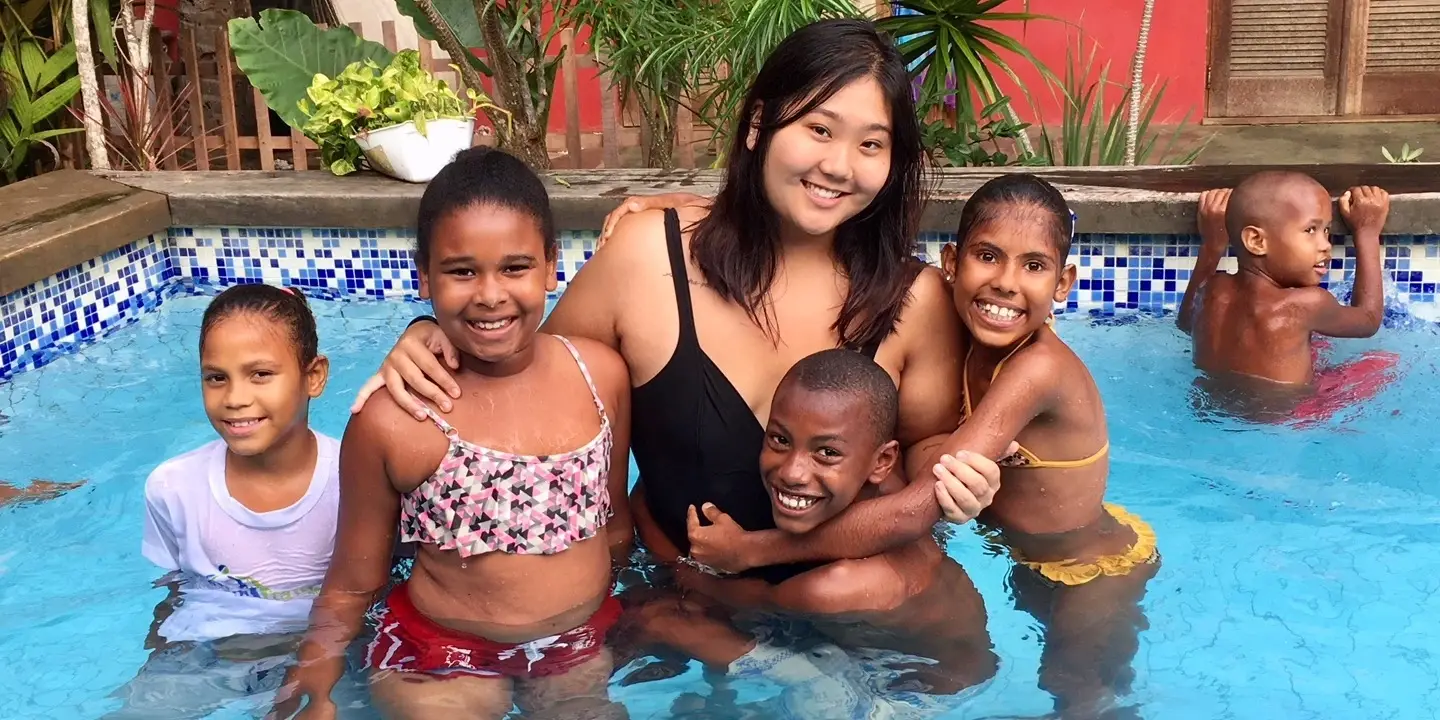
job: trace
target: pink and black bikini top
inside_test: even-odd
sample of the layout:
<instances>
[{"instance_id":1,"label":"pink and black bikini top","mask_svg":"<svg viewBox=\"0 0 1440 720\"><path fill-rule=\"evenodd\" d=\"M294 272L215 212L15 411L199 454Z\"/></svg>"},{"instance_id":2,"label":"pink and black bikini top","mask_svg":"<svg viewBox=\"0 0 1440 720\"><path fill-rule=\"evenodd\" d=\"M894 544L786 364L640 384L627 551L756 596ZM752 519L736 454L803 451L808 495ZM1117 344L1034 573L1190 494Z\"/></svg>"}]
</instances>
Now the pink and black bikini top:
<instances>
[{"instance_id":1,"label":"pink and black bikini top","mask_svg":"<svg viewBox=\"0 0 1440 720\"><path fill-rule=\"evenodd\" d=\"M565 453L539 456L520 455L493 450L461 439L457 430L427 408L428 416L450 440L448 452L433 475L401 497L400 539L437 545L440 549L457 551L462 558L494 551L516 554L555 554L598 534L612 514L608 486L613 439L611 426L588 369L573 345L565 337L556 336L565 346L579 366L601 419L599 434L583 446Z\"/></svg>"}]
</instances>

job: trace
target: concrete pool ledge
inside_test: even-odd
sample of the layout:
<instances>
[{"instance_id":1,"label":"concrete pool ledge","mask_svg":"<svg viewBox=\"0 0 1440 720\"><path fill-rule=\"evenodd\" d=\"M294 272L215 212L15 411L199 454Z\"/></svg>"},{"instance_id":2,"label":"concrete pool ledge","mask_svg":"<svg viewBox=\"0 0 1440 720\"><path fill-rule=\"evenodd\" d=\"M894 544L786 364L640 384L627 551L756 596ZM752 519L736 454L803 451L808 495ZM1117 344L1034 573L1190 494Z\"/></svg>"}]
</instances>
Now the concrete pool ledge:
<instances>
[{"instance_id":1,"label":"concrete pool ledge","mask_svg":"<svg viewBox=\"0 0 1440 720\"><path fill-rule=\"evenodd\" d=\"M85 172L63 170L46 174L0 189L0 296L4 296L80 263L103 255L138 239L166 231L171 221L166 195L107 180Z\"/></svg>"},{"instance_id":2,"label":"concrete pool ledge","mask_svg":"<svg viewBox=\"0 0 1440 720\"><path fill-rule=\"evenodd\" d=\"M324 172L238 172L102 173L113 181L169 197L172 227L239 227L412 228L424 185L405 184L370 172L340 178ZM1079 217L1079 233L1143 235L1187 235L1195 232L1195 204L1201 189L1230 186L1262 167L1240 166L1181 166L1173 167L1101 168L947 169L937 173L937 190L923 217L924 232L953 232L966 199L981 184L1001 172L1032 171L1047 177L1060 188ZM603 219L624 197L678 191L714 194L722 177L718 170L666 171L635 169L582 171L558 170L546 174L559 229L594 229L602 226ZM1313 175L1337 194L1354 184L1377 184L1394 193L1386 235L1440 235L1440 164L1292 166L1296 170Z\"/></svg>"}]
</instances>

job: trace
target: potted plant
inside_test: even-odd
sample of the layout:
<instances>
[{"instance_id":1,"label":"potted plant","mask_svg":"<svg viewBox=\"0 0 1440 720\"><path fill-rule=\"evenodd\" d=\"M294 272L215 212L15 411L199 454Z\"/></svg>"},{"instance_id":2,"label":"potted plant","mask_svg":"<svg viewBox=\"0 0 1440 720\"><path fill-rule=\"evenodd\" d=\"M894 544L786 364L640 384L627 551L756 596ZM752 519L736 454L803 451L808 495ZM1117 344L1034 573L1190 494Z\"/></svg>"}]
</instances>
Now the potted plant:
<instances>
[{"instance_id":1,"label":"potted plant","mask_svg":"<svg viewBox=\"0 0 1440 720\"><path fill-rule=\"evenodd\" d=\"M397 53L385 68L372 60L352 62L335 79L317 73L298 107L307 118L302 131L321 147L322 163L335 175L345 175L358 170L362 156L371 168L408 182L427 182L460 151L472 145L475 113L482 108L497 109L485 95L467 88L465 102L443 82L421 67L418 52L409 50Z\"/></svg>"}]
</instances>

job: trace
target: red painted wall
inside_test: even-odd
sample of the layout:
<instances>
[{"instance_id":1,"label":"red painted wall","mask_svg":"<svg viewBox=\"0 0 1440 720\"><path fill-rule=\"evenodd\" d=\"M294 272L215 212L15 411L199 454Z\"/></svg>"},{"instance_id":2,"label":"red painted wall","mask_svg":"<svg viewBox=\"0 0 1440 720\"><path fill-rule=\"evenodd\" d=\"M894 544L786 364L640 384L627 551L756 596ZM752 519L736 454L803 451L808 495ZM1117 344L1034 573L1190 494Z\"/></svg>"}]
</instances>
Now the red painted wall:
<instances>
[{"instance_id":1,"label":"red painted wall","mask_svg":"<svg viewBox=\"0 0 1440 720\"><path fill-rule=\"evenodd\" d=\"M1094 75L1107 63L1111 64L1107 78L1118 85L1106 92L1107 103L1119 100L1121 87L1128 83L1143 11L1144 0L1028 0L1029 12L1057 18L1026 23L996 23L996 27L1017 38L1059 79L1065 78L1067 46L1081 65L1094 49ZM1189 110L1192 122L1203 118L1207 53L1208 7L1206 0L1156 1L1153 11L1144 74L1147 87L1163 81L1169 81L1155 123L1179 122ZM1033 109L1007 77L1001 83L1022 118L1057 123L1061 117L1060 92L1050 92L1038 71L1018 57L1010 64L1035 101ZM1001 7L1010 11L1025 11L1025 0L1012 0Z\"/></svg>"},{"instance_id":2,"label":"red painted wall","mask_svg":"<svg viewBox=\"0 0 1440 720\"><path fill-rule=\"evenodd\" d=\"M1119 101L1121 84L1128 83L1131 62L1135 52L1144 0L1028 0L1029 12L1056 18L1025 23L995 23L996 27L1017 38L1059 78L1064 78L1067 46L1082 63L1094 47L1094 73L1110 62L1109 79L1117 85L1106 93L1107 102ZM1144 75L1147 85L1169 81L1155 123L1178 123L1189 110L1191 122L1203 118L1209 3L1205 0L1157 0L1153 13ZM1056 123L1061 119L1060 94L1049 89L1038 71L1019 57L1011 57L1011 65L1035 101L1033 107L1007 76L1000 83L1023 120ZM579 69L579 90L582 132L601 131L600 90L595 69ZM552 132L566 132L563 69L556 82L554 103L549 125ZM1006 11L1025 11L1026 0L1011 0L1001 8ZM586 31L580 34L581 51L588 51Z\"/></svg>"}]
</instances>

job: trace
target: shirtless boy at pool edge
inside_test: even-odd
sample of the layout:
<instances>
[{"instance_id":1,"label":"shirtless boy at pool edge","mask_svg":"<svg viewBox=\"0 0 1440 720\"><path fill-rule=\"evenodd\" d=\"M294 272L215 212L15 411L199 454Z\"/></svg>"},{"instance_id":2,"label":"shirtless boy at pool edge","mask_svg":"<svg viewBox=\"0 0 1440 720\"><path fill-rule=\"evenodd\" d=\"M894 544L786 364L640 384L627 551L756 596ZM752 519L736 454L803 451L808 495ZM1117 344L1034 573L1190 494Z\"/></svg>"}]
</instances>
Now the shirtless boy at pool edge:
<instances>
[{"instance_id":1,"label":"shirtless boy at pool edge","mask_svg":"<svg viewBox=\"0 0 1440 720\"><path fill-rule=\"evenodd\" d=\"M1379 253L1381 231L1388 215L1389 197L1385 190L1370 186L1353 187L1338 199L1342 215L1354 233L1356 268L1351 305L1345 306L1320 285L1331 267L1332 202L1326 188L1307 175L1287 171L1265 171L1245 179L1233 190L1211 190L1202 194L1199 208L1202 248L1178 314L1178 327L1193 336L1194 363L1209 376L1197 382L1217 401L1247 417L1297 417L1314 420L1337 409L1322 398L1342 394L1351 402L1379 391L1394 358L1372 354L1345 365L1316 373L1312 335L1352 338L1372 337L1379 329L1383 316L1382 272ZM1235 248L1239 272L1232 274L1216 272L1227 245Z\"/></svg>"},{"instance_id":2,"label":"shirtless boy at pool edge","mask_svg":"<svg viewBox=\"0 0 1440 720\"><path fill-rule=\"evenodd\" d=\"M758 579L718 578L682 568L682 584L730 607L796 613L822 622L825 633L842 646L886 650L933 659L934 665L917 664L905 675L906 687L922 687L926 705L991 678L998 667L987 631L983 600L961 566L943 552L931 536L866 559L833 561L774 585ZM903 483L889 474L899 457L896 429L899 396L890 375L862 354L844 348L818 352L799 361L782 379L774 397L760 462L777 529L799 535L810 531L856 502L897 490ZM652 601L637 612L641 637L686 652L709 666L739 675L780 669L792 680L807 676L795 673L793 651L768 647L734 627L693 595L685 599ZM643 540L661 558L679 554L661 533ZM700 524L694 507L688 523ZM841 708L825 707L822 715Z\"/></svg>"}]
</instances>

